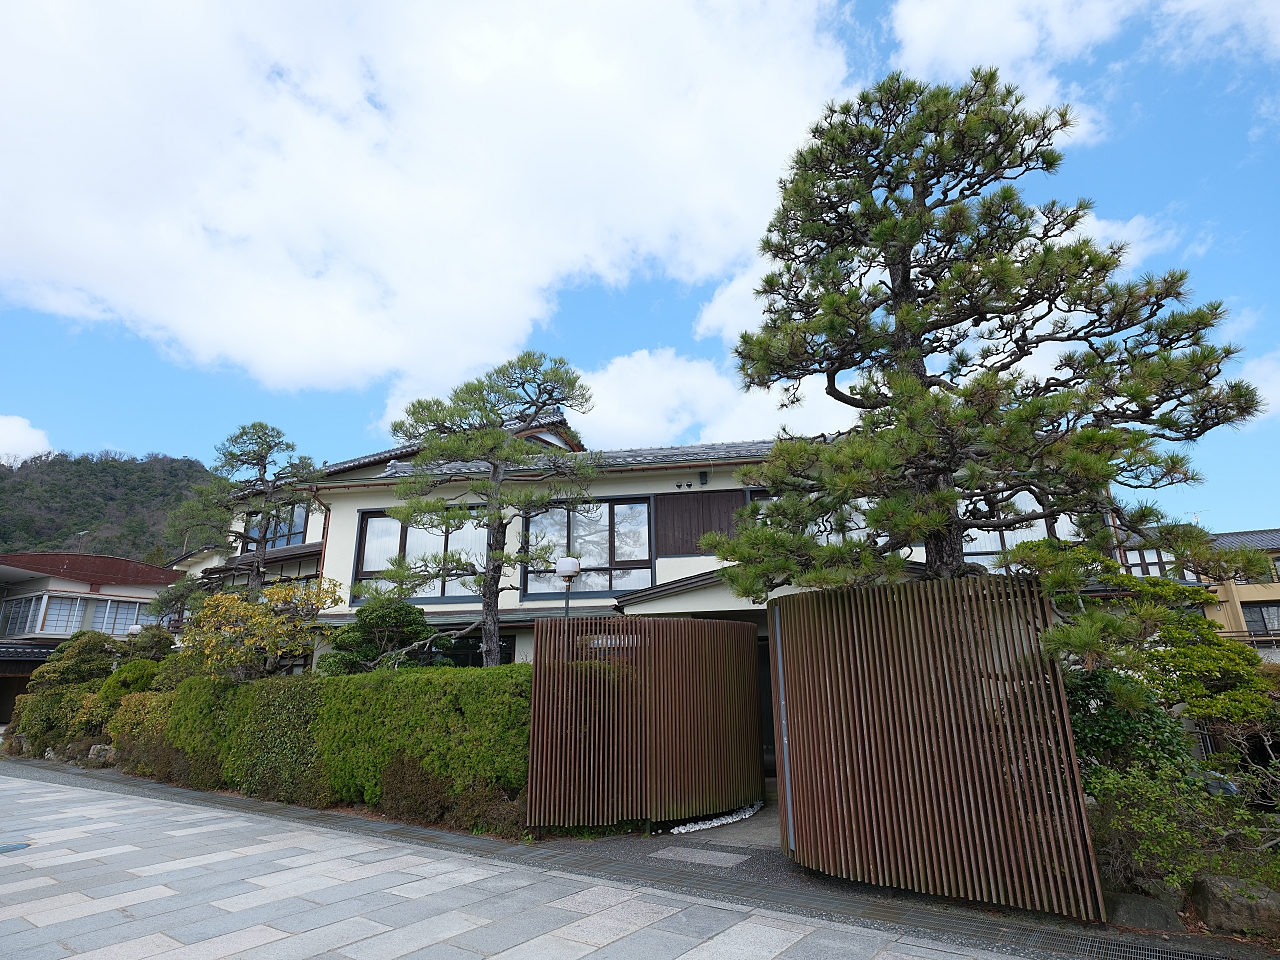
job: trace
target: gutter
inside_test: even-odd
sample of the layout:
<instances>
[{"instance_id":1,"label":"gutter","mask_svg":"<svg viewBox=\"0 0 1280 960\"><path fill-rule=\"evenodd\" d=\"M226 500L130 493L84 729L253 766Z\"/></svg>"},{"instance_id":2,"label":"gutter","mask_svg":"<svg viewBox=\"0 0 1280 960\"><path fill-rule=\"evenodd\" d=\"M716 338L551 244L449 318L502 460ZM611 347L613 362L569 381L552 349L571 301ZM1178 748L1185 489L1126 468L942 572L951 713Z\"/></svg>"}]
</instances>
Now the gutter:
<instances>
[{"instance_id":1,"label":"gutter","mask_svg":"<svg viewBox=\"0 0 1280 960\"><path fill-rule=\"evenodd\" d=\"M764 462L764 458L746 458L733 460L717 460L689 461L610 467L603 468L603 473L621 473L663 471L682 469L715 468L719 466L738 466ZM334 481L326 484L312 485L311 490L330 489L335 490L393 486L399 482L400 477L382 480L374 478L363 482ZM481 474L461 474L446 482L466 482ZM520 474L512 474L512 478L518 478Z\"/></svg>"},{"instance_id":2,"label":"gutter","mask_svg":"<svg viewBox=\"0 0 1280 960\"><path fill-rule=\"evenodd\" d=\"M309 489L316 502L320 504L325 510L325 517L322 532L321 550L317 572L318 578L322 581L324 577L324 569L331 512L331 505L322 500L318 495L317 485L313 484Z\"/></svg>"}]
</instances>

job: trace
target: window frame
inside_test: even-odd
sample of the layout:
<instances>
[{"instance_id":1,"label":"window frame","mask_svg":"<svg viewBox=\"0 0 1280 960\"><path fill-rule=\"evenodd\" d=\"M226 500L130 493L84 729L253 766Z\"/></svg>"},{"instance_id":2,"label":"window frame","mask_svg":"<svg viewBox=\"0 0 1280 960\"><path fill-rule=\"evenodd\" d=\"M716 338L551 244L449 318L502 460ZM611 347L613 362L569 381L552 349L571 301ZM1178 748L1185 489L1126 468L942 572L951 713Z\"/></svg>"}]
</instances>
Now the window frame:
<instances>
[{"instance_id":1,"label":"window frame","mask_svg":"<svg viewBox=\"0 0 1280 960\"><path fill-rule=\"evenodd\" d=\"M369 519L385 518L390 519L385 507L358 510L356 548L351 582L353 586L357 583L381 579L378 575L386 571L366 572L363 568L367 526ZM455 603L470 604L482 602L479 593L444 595L447 581L441 579L438 595L409 597L406 602L417 604L432 604ZM401 522L398 554L401 558L405 556L409 526ZM359 606L364 600L353 595L350 602L350 606ZM448 536L444 542L444 550L448 550ZM469 509L479 505L465 504ZM488 549L486 537L486 560Z\"/></svg>"},{"instance_id":2,"label":"window frame","mask_svg":"<svg viewBox=\"0 0 1280 960\"><path fill-rule=\"evenodd\" d=\"M582 573L595 572L608 572L610 588L606 590L571 591L571 597L594 598L613 597L648 587L638 587L622 590L613 588L613 571L618 570L649 570L651 587L656 581L656 555L654 521L654 495L647 494L594 499L590 502L608 508L608 537L609 565L605 567L582 567ZM646 506L648 556L646 560L620 561L615 559L616 541L615 506L641 503ZM522 563L520 571L520 600L539 600L553 598L563 598L565 590L545 591L529 591L529 574L554 573L552 569L531 569L529 563ZM553 502L551 511L561 510L566 513L565 540L567 553L573 552L571 513L562 502ZM530 521L524 519L521 534L527 544L530 533Z\"/></svg>"},{"instance_id":3,"label":"window frame","mask_svg":"<svg viewBox=\"0 0 1280 960\"><path fill-rule=\"evenodd\" d=\"M278 535L268 538L267 549L272 550L290 546L305 544L309 525L309 519L311 512L310 503L294 504L294 511L295 517L298 509L303 509L302 524L300 530L295 531L291 523L288 532L282 537ZM254 551L255 545L247 539L241 543L241 556ZM250 531L253 524L253 519L260 514L246 514L244 528L246 536ZM284 544L277 543L281 539L285 540ZM295 536L300 538L293 542Z\"/></svg>"}]
</instances>

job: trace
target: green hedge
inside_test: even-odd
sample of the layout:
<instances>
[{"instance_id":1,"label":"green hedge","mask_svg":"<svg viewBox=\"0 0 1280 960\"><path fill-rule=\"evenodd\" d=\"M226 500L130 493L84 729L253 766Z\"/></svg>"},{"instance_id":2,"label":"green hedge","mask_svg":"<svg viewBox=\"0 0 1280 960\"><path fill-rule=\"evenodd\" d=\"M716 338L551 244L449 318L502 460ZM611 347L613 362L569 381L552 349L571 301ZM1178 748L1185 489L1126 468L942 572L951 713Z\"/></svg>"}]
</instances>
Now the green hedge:
<instances>
[{"instance_id":1,"label":"green hedge","mask_svg":"<svg viewBox=\"0 0 1280 960\"><path fill-rule=\"evenodd\" d=\"M523 830L524 790L527 781L531 667L521 664L486 669L419 668L337 677L280 677L239 684L204 678L187 678L175 691L126 694L108 726L122 769L201 789L229 788L253 796L318 807L341 803L364 803L405 819L517 836Z\"/></svg>"},{"instance_id":2,"label":"green hedge","mask_svg":"<svg viewBox=\"0 0 1280 960\"><path fill-rule=\"evenodd\" d=\"M380 802L382 773L399 753L420 760L423 769L459 789L478 781L493 783L509 793L517 793L527 783L531 687L531 666L519 664L481 669L438 667L322 678L320 706L315 731L320 758L337 800L373 804Z\"/></svg>"}]
</instances>

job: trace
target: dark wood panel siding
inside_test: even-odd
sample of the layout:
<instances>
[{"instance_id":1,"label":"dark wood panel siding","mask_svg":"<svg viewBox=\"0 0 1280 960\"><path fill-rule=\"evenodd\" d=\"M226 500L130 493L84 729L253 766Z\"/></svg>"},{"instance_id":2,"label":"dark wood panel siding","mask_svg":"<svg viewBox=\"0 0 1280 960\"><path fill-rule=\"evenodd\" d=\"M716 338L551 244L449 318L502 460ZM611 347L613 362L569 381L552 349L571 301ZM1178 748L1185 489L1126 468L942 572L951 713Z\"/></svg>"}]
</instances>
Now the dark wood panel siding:
<instances>
[{"instance_id":1,"label":"dark wood panel siding","mask_svg":"<svg viewBox=\"0 0 1280 960\"><path fill-rule=\"evenodd\" d=\"M734 513L746 504L745 492L741 490L707 491L656 495L654 511L655 547L657 556L673 556L705 553L698 547L698 541L705 533L715 531L732 534Z\"/></svg>"}]
</instances>

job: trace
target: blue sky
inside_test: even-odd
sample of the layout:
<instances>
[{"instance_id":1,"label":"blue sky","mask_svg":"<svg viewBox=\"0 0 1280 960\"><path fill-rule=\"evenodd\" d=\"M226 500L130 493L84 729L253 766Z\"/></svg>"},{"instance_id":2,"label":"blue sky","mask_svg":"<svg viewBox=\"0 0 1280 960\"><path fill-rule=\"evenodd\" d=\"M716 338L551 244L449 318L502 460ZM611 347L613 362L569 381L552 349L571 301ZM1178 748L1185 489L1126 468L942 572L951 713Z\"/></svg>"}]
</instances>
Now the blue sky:
<instances>
[{"instance_id":1,"label":"blue sky","mask_svg":"<svg viewBox=\"0 0 1280 960\"><path fill-rule=\"evenodd\" d=\"M1207 482L1157 496L1168 509L1219 530L1280 526L1272 479L1280 465L1280 302L1273 280L1280 187L1280 14L1273 4L1173 0L832 4L689 5L673 1L629 13L560 5L488 15L451 9L332 7L316 18L286 6L268 16L216 7L169 10L141 25L96 12L62 28L34 10L6 10L0 104L10 147L0 158L0 316L8 362L0 386L0 455L37 449L153 451L204 458L238 424L260 418L284 428L305 453L333 461L390 445L386 422L408 397L441 392L526 345L566 356L590 376L600 401L580 427L596 446L765 437L781 422L820 430L840 414L819 396L783 418L765 397L738 394L727 350L735 334L753 323L754 248L776 198L776 177L822 105L898 66L930 80L955 80L973 63L996 63L1037 102L1072 101L1084 119L1058 176L1023 182L1032 199L1093 197L1100 237L1130 240L1135 270L1189 269L1198 299L1223 299L1233 313L1226 336L1247 348L1237 369L1270 395L1275 413L1239 430L1212 435L1190 450Z\"/></svg>"}]
</instances>

